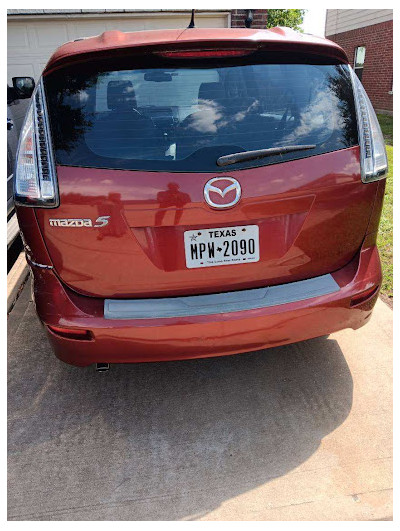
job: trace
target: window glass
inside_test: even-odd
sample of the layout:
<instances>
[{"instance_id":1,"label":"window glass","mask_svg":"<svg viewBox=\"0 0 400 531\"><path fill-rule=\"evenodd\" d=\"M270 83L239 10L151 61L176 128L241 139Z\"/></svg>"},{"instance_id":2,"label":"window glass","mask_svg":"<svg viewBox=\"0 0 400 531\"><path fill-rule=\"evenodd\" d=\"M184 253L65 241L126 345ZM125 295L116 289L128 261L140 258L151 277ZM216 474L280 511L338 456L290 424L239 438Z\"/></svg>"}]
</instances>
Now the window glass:
<instances>
[{"instance_id":1,"label":"window glass","mask_svg":"<svg viewBox=\"0 0 400 531\"><path fill-rule=\"evenodd\" d=\"M215 163L220 156L243 151L301 144L316 144L316 149L243 162L230 166L230 170L263 165L309 156L349 147L358 143L352 87L348 67L344 65L267 63L259 62L226 66L210 62L199 67L179 66L156 68L126 68L97 70L90 73L83 69L55 72L45 79L57 164L95 167L173 171L227 171Z\"/></svg>"}]
</instances>

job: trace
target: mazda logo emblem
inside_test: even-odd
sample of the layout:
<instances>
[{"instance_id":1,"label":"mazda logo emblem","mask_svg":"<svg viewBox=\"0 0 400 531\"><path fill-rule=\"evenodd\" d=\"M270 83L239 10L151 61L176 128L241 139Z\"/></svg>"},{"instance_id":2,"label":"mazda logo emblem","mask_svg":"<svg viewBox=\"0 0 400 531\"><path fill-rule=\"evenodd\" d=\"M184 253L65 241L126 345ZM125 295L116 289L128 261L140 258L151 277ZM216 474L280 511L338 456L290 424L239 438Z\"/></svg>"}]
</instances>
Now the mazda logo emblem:
<instances>
[{"instance_id":1,"label":"mazda logo emblem","mask_svg":"<svg viewBox=\"0 0 400 531\"><path fill-rule=\"evenodd\" d=\"M204 196L205 200L211 207L218 208L226 208L231 207L237 204L241 197L241 188L240 184L236 179L229 177L217 177L210 180L205 184L204 191Z\"/></svg>"}]
</instances>

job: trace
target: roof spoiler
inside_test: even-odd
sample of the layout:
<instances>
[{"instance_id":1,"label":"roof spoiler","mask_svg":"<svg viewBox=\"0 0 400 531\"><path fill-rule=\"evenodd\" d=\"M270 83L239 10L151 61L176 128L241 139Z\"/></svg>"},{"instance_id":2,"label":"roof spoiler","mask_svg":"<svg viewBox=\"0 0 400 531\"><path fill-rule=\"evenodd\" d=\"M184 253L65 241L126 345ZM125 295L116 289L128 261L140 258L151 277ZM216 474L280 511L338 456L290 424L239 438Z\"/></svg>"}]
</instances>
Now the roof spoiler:
<instances>
[{"instance_id":1,"label":"roof spoiler","mask_svg":"<svg viewBox=\"0 0 400 531\"><path fill-rule=\"evenodd\" d=\"M277 27L266 30L221 28L217 30L193 28L184 30L172 30L126 33L118 31L108 31L98 36L84 39L78 42L68 42L56 50L47 64L43 73L45 75L58 68L78 62L91 61L98 55L105 57L112 57L116 54L123 55L132 55L136 53L141 53L144 48L148 51L160 52L196 49L249 49L258 50L263 49L276 52L280 52L293 50L298 53L305 53L332 58L341 63L348 63L348 59L343 49L338 45L330 40L299 33L289 28Z\"/></svg>"}]
</instances>

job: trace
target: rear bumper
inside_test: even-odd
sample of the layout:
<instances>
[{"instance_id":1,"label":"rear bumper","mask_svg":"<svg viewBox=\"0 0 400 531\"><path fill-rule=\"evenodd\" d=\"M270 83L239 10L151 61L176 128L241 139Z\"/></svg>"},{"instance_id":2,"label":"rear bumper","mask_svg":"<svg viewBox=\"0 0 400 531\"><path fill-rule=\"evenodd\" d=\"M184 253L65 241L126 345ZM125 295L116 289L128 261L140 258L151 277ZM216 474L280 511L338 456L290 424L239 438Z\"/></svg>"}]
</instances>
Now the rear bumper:
<instances>
[{"instance_id":1,"label":"rear bumper","mask_svg":"<svg viewBox=\"0 0 400 531\"><path fill-rule=\"evenodd\" d=\"M172 317L108 319L104 318L104 300L85 297L66 289L52 270L40 268L31 263L34 279L34 298L37 312L47 331L51 343L57 356L67 363L84 366L97 362L119 363L175 360L226 355L255 350L296 342L328 334L346 328L358 329L368 321L377 298L381 281L381 269L379 256L376 246L365 244L353 261L342 269L332 274L337 287L334 291L310 298L258 308L201 315L181 315ZM83 340L65 338L49 330L48 326L90 330L93 339Z\"/></svg>"}]
</instances>

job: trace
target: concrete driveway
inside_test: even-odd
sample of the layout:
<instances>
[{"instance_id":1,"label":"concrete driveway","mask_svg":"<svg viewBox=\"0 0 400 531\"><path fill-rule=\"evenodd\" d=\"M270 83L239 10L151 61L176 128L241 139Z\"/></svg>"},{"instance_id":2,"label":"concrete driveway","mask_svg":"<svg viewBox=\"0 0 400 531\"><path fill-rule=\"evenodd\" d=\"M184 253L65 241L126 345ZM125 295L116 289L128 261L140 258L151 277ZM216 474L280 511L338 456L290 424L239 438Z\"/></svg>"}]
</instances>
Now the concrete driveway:
<instances>
[{"instance_id":1,"label":"concrete driveway","mask_svg":"<svg viewBox=\"0 0 400 531\"><path fill-rule=\"evenodd\" d=\"M38 322L27 285L9 317L9 484L9 520L355 520L392 519L392 311L379 300L370 324L358 331L347 330L323 339L231 357L168 363L113 366L108 373L96 373L93 368L80 369L65 365L54 357Z\"/></svg>"}]
</instances>

